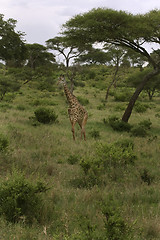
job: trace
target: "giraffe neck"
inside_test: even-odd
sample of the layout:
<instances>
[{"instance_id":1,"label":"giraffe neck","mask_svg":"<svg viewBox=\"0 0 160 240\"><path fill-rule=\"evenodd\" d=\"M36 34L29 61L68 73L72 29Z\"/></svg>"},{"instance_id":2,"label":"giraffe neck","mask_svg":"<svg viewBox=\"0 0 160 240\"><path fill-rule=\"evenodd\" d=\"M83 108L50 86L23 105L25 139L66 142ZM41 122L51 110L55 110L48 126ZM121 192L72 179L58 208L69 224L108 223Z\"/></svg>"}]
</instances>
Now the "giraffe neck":
<instances>
[{"instance_id":1,"label":"giraffe neck","mask_svg":"<svg viewBox=\"0 0 160 240\"><path fill-rule=\"evenodd\" d=\"M77 102L77 100L75 96L71 93L66 84L64 84L64 91L68 102L70 106L72 106L76 103L74 102Z\"/></svg>"}]
</instances>

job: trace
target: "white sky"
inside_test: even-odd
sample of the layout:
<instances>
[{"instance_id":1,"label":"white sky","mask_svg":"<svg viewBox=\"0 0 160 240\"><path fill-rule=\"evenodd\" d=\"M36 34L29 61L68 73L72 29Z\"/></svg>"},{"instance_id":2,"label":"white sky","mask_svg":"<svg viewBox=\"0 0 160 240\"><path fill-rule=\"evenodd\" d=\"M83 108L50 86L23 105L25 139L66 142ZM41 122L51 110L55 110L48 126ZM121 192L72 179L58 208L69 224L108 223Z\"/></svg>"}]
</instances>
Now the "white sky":
<instances>
[{"instance_id":1,"label":"white sky","mask_svg":"<svg viewBox=\"0 0 160 240\"><path fill-rule=\"evenodd\" d=\"M12 18L18 21L17 24L17 30L25 33L26 34L25 38L28 43L37 43L45 45L45 41L58 35L61 29L62 24L63 24L72 17L77 14L87 12L93 8L102 7L110 8L118 10L123 10L134 14L141 13L145 13L156 8L156 9L160 9L160 0L0 0L0 13L4 15L4 19Z\"/></svg>"}]
</instances>

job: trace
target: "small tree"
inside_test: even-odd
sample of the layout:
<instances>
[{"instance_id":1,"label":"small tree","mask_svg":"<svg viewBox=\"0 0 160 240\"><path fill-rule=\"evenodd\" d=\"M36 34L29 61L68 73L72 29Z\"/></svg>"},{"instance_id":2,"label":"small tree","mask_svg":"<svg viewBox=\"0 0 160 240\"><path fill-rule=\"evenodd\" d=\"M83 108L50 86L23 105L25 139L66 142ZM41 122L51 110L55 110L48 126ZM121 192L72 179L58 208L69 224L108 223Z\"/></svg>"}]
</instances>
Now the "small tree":
<instances>
[{"instance_id":1,"label":"small tree","mask_svg":"<svg viewBox=\"0 0 160 240\"><path fill-rule=\"evenodd\" d=\"M19 67L23 65L26 58L26 49L23 38L24 34L21 32L16 32L15 30L17 21L11 18L5 21L4 19L4 15L2 14L0 14L0 59L4 61L5 61L6 65L9 66L15 67Z\"/></svg>"},{"instance_id":2,"label":"small tree","mask_svg":"<svg viewBox=\"0 0 160 240\"><path fill-rule=\"evenodd\" d=\"M115 68L112 80L107 89L106 96L105 95L105 100L107 101L109 94L110 89L112 86L113 84L116 88L116 84L118 79L117 80L120 65L121 65L125 56L126 52L126 50L120 47L116 47L112 45L111 46L107 46L107 48L105 48L109 51L106 53L108 53L110 65L111 63Z\"/></svg>"},{"instance_id":3,"label":"small tree","mask_svg":"<svg viewBox=\"0 0 160 240\"><path fill-rule=\"evenodd\" d=\"M79 49L80 48L75 47L71 42L66 39L68 38L62 37L57 37L50 39L46 41L47 48L55 51L59 53L58 54L63 56L64 58L66 67L69 67L70 61L71 59L75 59L76 57L80 56L81 52Z\"/></svg>"},{"instance_id":4,"label":"small tree","mask_svg":"<svg viewBox=\"0 0 160 240\"><path fill-rule=\"evenodd\" d=\"M131 49L128 49L128 50L125 57L126 57L126 58L130 63L132 67L139 67L140 71L144 70L143 69L143 66L146 62L147 64L147 58L139 53Z\"/></svg>"},{"instance_id":5,"label":"small tree","mask_svg":"<svg viewBox=\"0 0 160 240\"><path fill-rule=\"evenodd\" d=\"M92 47L90 49L79 56L76 60L76 62L80 63L97 64L105 64L110 60L107 52L105 52L101 49L96 49Z\"/></svg>"},{"instance_id":6,"label":"small tree","mask_svg":"<svg viewBox=\"0 0 160 240\"><path fill-rule=\"evenodd\" d=\"M44 46L36 43L34 44L28 44L26 45L27 49L27 65L31 68L35 70L37 67L55 63L55 56L51 53L47 52L47 48Z\"/></svg>"}]
</instances>

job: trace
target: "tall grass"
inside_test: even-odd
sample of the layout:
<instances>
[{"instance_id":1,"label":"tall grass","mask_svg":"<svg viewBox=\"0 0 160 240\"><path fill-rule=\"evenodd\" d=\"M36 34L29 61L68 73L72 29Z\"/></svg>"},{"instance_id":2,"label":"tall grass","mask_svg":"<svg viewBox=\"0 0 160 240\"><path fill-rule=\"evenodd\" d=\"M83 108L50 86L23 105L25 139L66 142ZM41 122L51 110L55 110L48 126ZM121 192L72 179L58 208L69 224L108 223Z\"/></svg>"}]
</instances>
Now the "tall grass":
<instances>
[{"instance_id":1,"label":"tall grass","mask_svg":"<svg viewBox=\"0 0 160 240\"><path fill-rule=\"evenodd\" d=\"M65 96L61 94L61 90L55 87L57 92L52 93L31 88L26 85L21 90L21 94L17 94L13 101L9 103L10 107L6 108L5 101L0 106L0 131L8 140L8 145L5 152L0 152L0 170L1 182L7 179L8 173L12 173L13 169L24 173L25 177L31 181L36 182L40 180L46 183L49 189L43 196L44 204L39 223L33 221L32 225L28 225L22 220L16 224L6 222L2 213L0 217L0 235L2 239L51 239L55 240L68 239L99 240L113 239L115 232L121 231L121 238L116 239L137 239L135 240L159 239L160 235L160 221L159 200L160 196L159 185L160 178L159 175L160 134L159 119L156 115L159 108L158 102L160 99L157 95L154 101L154 108L149 108L145 113L133 112L130 122L133 126L140 122L149 118L152 124L149 134L143 138L130 136L129 132L118 132L113 130L107 122L108 116L115 115L119 118L122 116L124 107L120 108L120 102L115 102L114 97L110 96L106 106L99 108L105 95L105 90L100 90L90 86L87 83L85 88L79 87L76 88L74 94L82 98L88 99L88 103L85 107L90 115L86 127L87 141L80 141L80 128L76 125L76 141L73 143L72 136L71 127L67 113L67 107ZM125 165L118 164L114 167L106 164L101 177L101 184L82 184L82 180L85 176L81 165L81 161L98 157L96 151L98 145L113 145L117 140L121 141L124 139L130 139L134 144L134 153L137 157L133 164ZM58 116L58 121L52 124L33 124L32 118L36 109L45 105L54 110ZM102 209L102 204L107 203L110 198L116 199L116 205L107 211L115 212L112 220L116 228L109 228L108 221ZM149 185L145 180L144 169L147 169L148 176L152 177ZM124 229L130 229L132 236ZM98 133L98 138L94 137L93 134ZM121 228L116 224L122 223Z\"/></svg>"}]
</instances>

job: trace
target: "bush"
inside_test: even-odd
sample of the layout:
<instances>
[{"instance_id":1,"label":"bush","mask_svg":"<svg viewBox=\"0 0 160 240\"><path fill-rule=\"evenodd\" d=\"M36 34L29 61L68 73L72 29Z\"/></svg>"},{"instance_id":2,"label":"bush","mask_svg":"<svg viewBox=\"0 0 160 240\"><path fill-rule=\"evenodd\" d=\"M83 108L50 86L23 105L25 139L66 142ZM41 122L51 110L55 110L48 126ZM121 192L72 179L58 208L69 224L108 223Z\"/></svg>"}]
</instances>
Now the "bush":
<instances>
[{"instance_id":1,"label":"bush","mask_svg":"<svg viewBox=\"0 0 160 240\"><path fill-rule=\"evenodd\" d=\"M99 139L100 138L100 134L98 130L92 130L90 133L91 137L95 139Z\"/></svg>"},{"instance_id":2,"label":"bush","mask_svg":"<svg viewBox=\"0 0 160 240\"><path fill-rule=\"evenodd\" d=\"M47 76L49 77L44 77L41 79L42 80L38 82L38 84L37 88L42 91L45 90L49 91L50 92L55 92L55 88L54 85L55 81L53 77L51 77Z\"/></svg>"},{"instance_id":3,"label":"bush","mask_svg":"<svg viewBox=\"0 0 160 240\"><path fill-rule=\"evenodd\" d=\"M78 185L85 187L90 188L94 186L94 185L98 185L103 182L101 182L101 177L104 173L104 168L103 163L99 160L101 159L94 157L96 158L91 158L83 159L80 161L80 165L85 175L82 180L80 184Z\"/></svg>"},{"instance_id":4,"label":"bush","mask_svg":"<svg viewBox=\"0 0 160 240\"><path fill-rule=\"evenodd\" d=\"M103 163L104 167L104 168L113 167L117 167L123 166L129 164L133 164L136 158L136 155L135 155L133 150L134 146L133 142L126 139L126 140L117 141L117 142L111 144L107 144L101 145L97 148L97 154L101 162Z\"/></svg>"},{"instance_id":5,"label":"bush","mask_svg":"<svg viewBox=\"0 0 160 240\"><path fill-rule=\"evenodd\" d=\"M77 98L79 102L83 105L85 105L89 104L89 100L85 98L78 96Z\"/></svg>"},{"instance_id":6,"label":"bush","mask_svg":"<svg viewBox=\"0 0 160 240\"><path fill-rule=\"evenodd\" d=\"M148 133L147 133L146 129L139 125L135 126L134 126L131 131L131 136L140 137L146 137Z\"/></svg>"},{"instance_id":7,"label":"bush","mask_svg":"<svg viewBox=\"0 0 160 240\"><path fill-rule=\"evenodd\" d=\"M8 139L4 136L1 134L0 135L0 151L2 152L7 150L9 143Z\"/></svg>"},{"instance_id":8,"label":"bush","mask_svg":"<svg viewBox=\"0 0 160 240\"><path fill-rule=\"evenodd\" d=\"M75 81L74 84L76 87L85 87L85 83L81 81Z\"/></svg>"},{"instance_id":9,"label":"bush","mask_svg":"<svg viewBox=\"0 0 160 240\"><path fill-rule=\"evenodd\" d=\"M56 121L58 117L53 110L52 110L48 108L45 108L41 107L39 108L34 112L35 114L36 120L41 123L46 124L52 123Z\"/></svg>"},{"instance_id":10,"label":"bush","mask_svg":"<svg viewBox=\"0 0 160 240\"><path fill-rule=\"evenodd\" d=\"M47 190L45 186L41 183L37 181L37 184L30 183L29 181L25 179L23 175L21 174L14 173L5 181L0 185L0 215L3 215L6 219L8 221L13 222L17 222L23 219L26 223L32 223L35 218L38 222L40 219L40 213L42 209L42 200L40 194L41 192L45 192Z\"/></svg>"},{"instance_id":11,"label":"bush","mask_svg":"<svg viewBox=\"0 0 160 240\"><path fill-rule=\"evenodd\" d=\"M96 109L101 110L105 110L106 109L106 105L104 104L102 104L96 107L98 108Z\"/></svg>"},{"instance_id":12,"label":"bush","mask_svg":"<svg viewBox=\"0 0 160 240\"><path fill-rule=\"evenodd\" d=\"M132 140L130 139L120 139L122 140L118 140L118 141L114 143L114 145L123 149L131 148L132 151L134 148L134 144Z\"/></svg>"},{"instance_id":13,"label":"bush","mask_svg":"<svg viewBox=\"0 0 160 240\"><path fill-rule=\"evenodd\" d=\"M151 128L152 122L151 123L150 119L146 120L144 120L140 122L139 123L138 125L147 130L149 130Z\"/></svg>"},{"instance_id":14,"label":"bush","mask_svg":"<svg viewBox=\"0 0 160 240\"><path fill-rule=\"evenodd\" d=\"M102 212L105 218L105 224L106 236L108 240L124 240L131 239L132 231L131 227L125 222L121 215L120 208L114 199L109 199L104 203L102 205Z\"/></svg>"},{"instance_id":15,"label":"bush","mask_svg":"<svg viewBox=\"0 0 160 240\"><path fill-rule=\"evenodd\" d=\"M140 122L135 126L132 128L131 132L131 136L144 137L146 137L148 135L148 131L146 130L149 130L151 128L152 122L151 123L150 119L146 120L144 120Z\"/></svg>"},{"instance_id":16,"label":"bush","mask_svg":"<svg viewBox=\"0 0 160 240\"><path fill-rule=\"evenodd\" d=\"M79 160L79 156L77 155L70 155L67 160L68 163L72 165L76 164Z\"/></svg>"},{"instance_id":17,"label":"bush","mask_svg":"<svg viewBox=\"0 0 160 240\"><path fill-rule=\"evenodd\" d=\"M117 101L124 102L129 101L130 97L130 93L126 92L122 92L118 93L115 93L114 96L115 101Z\"/></svg>"},{"instance_id":18,"label":"bush","mask_svg":"<svg viewBox=\"0 0 160 240\"><path fill-rule=\"evenodd\" d=\"M137 102L134 107L134 110L139 113L143 113L147 111L146 110L150 107L146 104L143 104L139 102Z\"/></svg>"},{"instance_id":19,"label":"bush","mask_svg":"<svg viewBox=\"0 0 160 240\"><path fill-rule=\"evenodd\" d=\"M109 117L109 125L114 129L112 130L123 132L121 131L125 131L129 132L131 130L131 126L130 124L123 121L118 118L119 117L111 116L113 117Z\"/></svg>"},{"instance_id":20,"label":"bush","mask_svg":"<svg viewBox=\"0 0 160 240\"><path fill-rule=\"evenodd\" d=\"M124 106L126 105L118 104L114 107L114 109L117 113L117 111L121 111L125 110L126 107Z\"/></svg>"},{"instance_id":21,"label":"bush","mask_svg":"<svg viewBox=\"0 0 160 240\"><path fill-rule=\"evenodd\" d=\"M118 141L111 144L98 145L97 147L95 156L91 157L89 157L80 161L80 165L83 171L84 175L81 185L88 187L91 187L97 184L98 185L103 183L103 178L102 178L106 172L110 169L123 167L129 164L134 164L136 157L133 150L134 146L133 142L127 139L123 139L125 140Z\"/></svg>"},{"instance_id":22,"label":"bush","mask_svg":"<svg viewBox=\"0 0 160 240\"><path fill-rule=\"evenodd\" d=\"M147 169L143 169L143 172L141 174L141 180L149 185L153 182L154 178L149 172Z\"/></svg>"}]
</instances>

